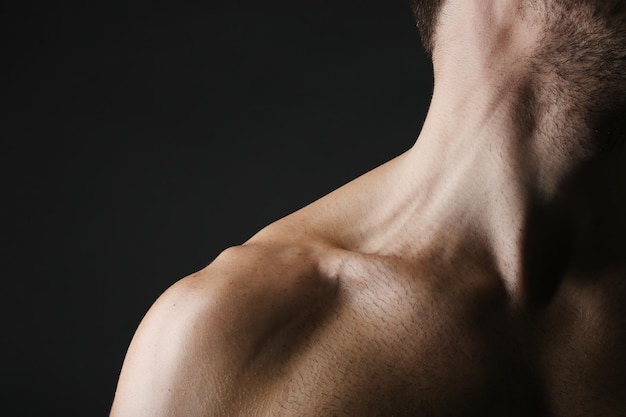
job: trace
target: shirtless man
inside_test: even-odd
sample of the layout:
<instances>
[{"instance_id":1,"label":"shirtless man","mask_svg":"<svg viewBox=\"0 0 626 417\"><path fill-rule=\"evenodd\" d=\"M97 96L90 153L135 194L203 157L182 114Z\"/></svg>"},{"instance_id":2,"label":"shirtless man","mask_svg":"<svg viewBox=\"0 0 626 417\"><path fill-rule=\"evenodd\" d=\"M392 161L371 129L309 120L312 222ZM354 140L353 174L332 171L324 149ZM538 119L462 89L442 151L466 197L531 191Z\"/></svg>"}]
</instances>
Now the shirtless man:
<instances>
[{"instance_id":1,"label":"shirtless man","mask_svg":"<svg viewBox=\"0 0 626 417\"><path fill-rule=\"evenodd\" d=\"M436 79L431 107L419 138L412 149L307 207L263 229L243 245L225 250L209 267L176 283L159 298L142 322L132 342L123 367L111 415L115 417L166 416L397 416L626 416L626 179L623 147L626 110L626 0L417 0L413 6L426 46L431 49Z\"/></svg>"}]
</instances>

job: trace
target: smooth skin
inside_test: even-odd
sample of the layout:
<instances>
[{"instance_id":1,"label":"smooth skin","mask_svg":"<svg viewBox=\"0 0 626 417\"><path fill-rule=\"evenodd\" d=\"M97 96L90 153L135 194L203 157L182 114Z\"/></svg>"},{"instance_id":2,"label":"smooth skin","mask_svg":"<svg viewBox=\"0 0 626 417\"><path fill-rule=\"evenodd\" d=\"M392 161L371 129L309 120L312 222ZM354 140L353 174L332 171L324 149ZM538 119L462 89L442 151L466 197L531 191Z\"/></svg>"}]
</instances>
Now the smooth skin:
<instances>
[{"instance_id":1,"label":"smooth skin","mask_svg":"<svg viewBox=\"0 0 626 417\"><path fill-rule=\"evenodd\" d=\"M111 417L172 416L364 416L625 416L626 412L626 178L624 151L617 149L608 152L595 145L608 136L623 132L624 102L600 89L576 89L540 59L544 45L566 41L547 31L540 0L449 0L443 5L433 53L435 89L429 114L416 144L405 153L308 206L265 228L243 245L225 250L210 266L176 283L156 301L138 328L125 360L111 413ZM619 77L607 91L626 85ZM550 93L563 95L550 101Z\"/></svg>"}]
</instances>

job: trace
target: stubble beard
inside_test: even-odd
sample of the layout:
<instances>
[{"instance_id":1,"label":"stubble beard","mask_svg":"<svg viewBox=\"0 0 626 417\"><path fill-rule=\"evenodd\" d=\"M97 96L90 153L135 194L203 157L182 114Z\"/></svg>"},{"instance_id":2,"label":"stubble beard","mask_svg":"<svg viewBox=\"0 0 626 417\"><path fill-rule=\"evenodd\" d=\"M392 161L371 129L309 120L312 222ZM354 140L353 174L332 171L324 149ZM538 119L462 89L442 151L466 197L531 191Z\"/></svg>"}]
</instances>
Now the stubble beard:
<instances>
[{"instance_id":1,"label":"stubble beard","mask_svg":"<svg viewBox=\"0 0 626 417\"><path fill-rule=\"evenodd\" d=\"M411 5L420 35L425 49L431 55L434 47L434 40L436 28L440 12L445 0L411 0Z\"/></svg>"},{"instance_id":2,"label":"stubble beard","mask_svg":"<svg viewBox=\"0 0 626 417\"><path fill-rule=\"evenodd\" d=\"M543 81L536 91L540 107L550 115L552 129L545 133L553 137L564 136L563 141L570 142L572 137L580 136L588 138L580 143L592 153L599 149L610 149L626 140L626 123L622 120L626 109L626 2L622 0L606 0L599 2L588 0L542 0L545 33L532 60L537 73Z\"/></svg>"}]
</instances>

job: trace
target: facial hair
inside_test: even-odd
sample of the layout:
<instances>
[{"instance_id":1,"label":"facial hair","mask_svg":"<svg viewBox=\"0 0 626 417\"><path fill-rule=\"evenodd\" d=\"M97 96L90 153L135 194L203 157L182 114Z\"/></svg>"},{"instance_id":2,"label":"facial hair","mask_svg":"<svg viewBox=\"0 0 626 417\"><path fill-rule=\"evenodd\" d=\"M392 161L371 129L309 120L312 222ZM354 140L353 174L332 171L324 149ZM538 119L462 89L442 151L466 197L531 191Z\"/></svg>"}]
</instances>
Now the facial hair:
<instances>
[{"instance_id":1,"label":"facial hair","mask_svg":"<svg viewBox=\"0 0 626 417\"><path fill-rule=\"evenodd\" d=\"M549 115L551 128L547 135L554 136L585 137L584 146L592 150L599 148L611 149L626 142L626 124L623 119L626 108L626 0L605 0L601 2L589 0L543 0L537 3L545 31L536 54L532 60L535 72L543 81L536 91L542 109Z\"/></svg>"},{"instance_id":2,"label":"facial hair","mask_svg":"<svg viewBox=\"0 0 626 417\"><path fill-rule=\"evenodd\" d=\"M432 53L434 43L435 31L441 9L445 0L411 0L411 5L422 40L425 49L428 53Z\"/></svg>"}]
</instances>

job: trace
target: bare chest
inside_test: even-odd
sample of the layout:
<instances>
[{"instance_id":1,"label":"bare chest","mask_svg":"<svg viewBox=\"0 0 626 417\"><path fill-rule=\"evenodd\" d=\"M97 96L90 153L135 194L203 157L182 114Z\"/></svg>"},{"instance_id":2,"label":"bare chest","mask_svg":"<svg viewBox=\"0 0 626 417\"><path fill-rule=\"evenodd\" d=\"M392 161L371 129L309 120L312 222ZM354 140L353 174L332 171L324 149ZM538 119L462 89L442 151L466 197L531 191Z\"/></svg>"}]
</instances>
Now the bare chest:
<instances>
[{"instance_id":1,"label":"bare chest","mask_svg":"<svg viewBox=\"0 0 626 417\"><path fill-rule=\"evenodd\" d=\"M516 339L498 304L497 294L470 295L469 289L416 285L398 279L392 284L373 279L345 285L312 323L302 323L293 329L298 332L297 349L286 344L275 353L277 357L288 358L277 373L270 390L272 400L268 404L268 415L299 416L468 416L475 415L542 416L543 408L532 368L525 357L522 339Z\"/></svg>"},{"instance_id":2,"label":"bare chest","mask_svg":"<svg viewBox=\"0 0 626 417\"><path fill-rule=\"evenodd\" d=\"M586 307L576 304L578 300L563 293L561 297L579 307L578 314L571 313L557 300L553 308L562 311L561 319L514 317L507 309L505 300L497 289L444 285L413 285L398 279L393 285L370 281L344 288L317 324L304 331L296 354L291 357L273 388L270 415L299 416L503 416L584 416L589 409L600 410L610 416L626 412L626 368L624 361L626 327L622 308L599 308L604 298L599 290Z\"/></svg>"},{"instance_id":3,"label":"bare chest","mask_svg":"<svg viewBox=\"0 0 626 417\"><path fill-rule=\"evenodd\" d=\"M512 313L503 288L486 279L429 273L416 274L393 264L355 263L339 276L337 290L318 299L305 298L295 303L294 319L273 335L267 350L250 370L250 384L257 387L243 415L274 416L492 416L587 416L586 410L602 410L607 415L622 415L626 409L626 368L623 353L626 349L623 304L608 308L606 291L575 291L562 289L546 311Z\"/></svg>"}]
</instances>

